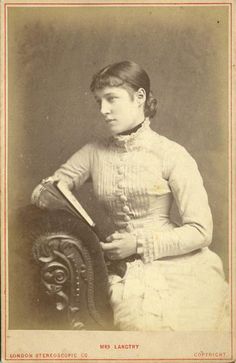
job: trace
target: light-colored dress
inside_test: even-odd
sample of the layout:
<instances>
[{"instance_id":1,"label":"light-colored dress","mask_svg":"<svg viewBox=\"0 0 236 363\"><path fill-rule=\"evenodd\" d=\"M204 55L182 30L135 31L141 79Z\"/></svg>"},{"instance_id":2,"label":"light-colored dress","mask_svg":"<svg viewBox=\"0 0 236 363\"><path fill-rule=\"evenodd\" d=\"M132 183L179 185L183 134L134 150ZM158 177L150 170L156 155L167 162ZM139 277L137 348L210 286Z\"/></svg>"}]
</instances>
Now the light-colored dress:
<instances>
[{"instance_id":1,"label":"light-colored dress","mask_svg":"<svg viewBox=\"0 0 236 363\"><path fill-rule=\"evenodd\" d=\"M108 139L85 145L57 170L53 177L64 180L70 189L78 188L91 176L95 194L113 219L118 231L125 231L135 235L137 242L137 251L142 258L128 263L128 268L124 278L114 275L110 276L111 303L114 311L114 321L119 330L190 330L228 330L227 309L228 286L224 279L222 263L219 257L208 248L212 238L212 218L205 189L195 161L182 146L154 132L150 126L147 118L140 129L131 135L115 136ZM170 220L170 209L174 198L182 220L180 227Z\"/></svg>"}]
</instances>

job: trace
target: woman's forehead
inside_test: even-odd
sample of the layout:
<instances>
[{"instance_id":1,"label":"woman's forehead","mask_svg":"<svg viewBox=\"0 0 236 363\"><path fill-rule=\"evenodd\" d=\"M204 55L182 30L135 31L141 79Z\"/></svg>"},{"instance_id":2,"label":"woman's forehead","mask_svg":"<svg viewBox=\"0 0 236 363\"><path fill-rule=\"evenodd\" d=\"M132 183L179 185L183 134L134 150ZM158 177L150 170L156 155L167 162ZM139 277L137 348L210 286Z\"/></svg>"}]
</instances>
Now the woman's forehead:
<instances>
[{"instance_id":1,"label":"woman's forehead","mask_svg":"<svg viewBox=\"0 0 236 363\"><path fill-rule=\"evenodd\" d=\"M115 86L106 86L106 87L99 89L95 89L94 94L97 99L97 97L100 98L105 97L111 95L120 95L120 96L129 94L128 90L124 87L120 86L119 87Z\"/></svg>"}]
</instances>

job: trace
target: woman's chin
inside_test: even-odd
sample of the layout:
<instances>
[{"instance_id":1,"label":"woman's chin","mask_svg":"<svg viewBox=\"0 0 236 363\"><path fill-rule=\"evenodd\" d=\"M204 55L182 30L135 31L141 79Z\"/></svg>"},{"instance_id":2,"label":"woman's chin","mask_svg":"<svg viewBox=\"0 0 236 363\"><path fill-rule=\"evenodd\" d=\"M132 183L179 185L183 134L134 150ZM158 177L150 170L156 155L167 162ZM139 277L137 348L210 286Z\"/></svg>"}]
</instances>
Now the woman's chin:
<instances>
[{"instance_id":1,"label":"woman's chin","mask_svg":"<svg viewBox=\"0 0 236 363\"><path fill-rule=\"evenodd\" d=\"M114 126L110 126L109 128L108 126L109 133L113 136L114 136L120 133L121 132L119 128Z\"/></svg>"}]
</instances>

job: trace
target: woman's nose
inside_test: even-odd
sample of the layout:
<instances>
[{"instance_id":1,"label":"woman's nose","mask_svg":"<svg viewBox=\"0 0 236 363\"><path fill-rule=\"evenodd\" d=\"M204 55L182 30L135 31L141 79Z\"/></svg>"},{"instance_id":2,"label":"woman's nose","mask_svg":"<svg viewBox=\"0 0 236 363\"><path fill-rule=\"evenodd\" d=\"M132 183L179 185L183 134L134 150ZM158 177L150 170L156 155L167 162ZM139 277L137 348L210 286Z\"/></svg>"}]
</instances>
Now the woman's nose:
<instances>
[{"instance_id":1,"label":"woman's nose","mask_svg":"<svg viewBox=\"0 0 236 363\"><path fill-rule=\"evenodd\" d=\"M100 112L104 115L110 112L110 110L109 103L105 100L103 100L101 101Z\"/></svg>"}]
</instances>

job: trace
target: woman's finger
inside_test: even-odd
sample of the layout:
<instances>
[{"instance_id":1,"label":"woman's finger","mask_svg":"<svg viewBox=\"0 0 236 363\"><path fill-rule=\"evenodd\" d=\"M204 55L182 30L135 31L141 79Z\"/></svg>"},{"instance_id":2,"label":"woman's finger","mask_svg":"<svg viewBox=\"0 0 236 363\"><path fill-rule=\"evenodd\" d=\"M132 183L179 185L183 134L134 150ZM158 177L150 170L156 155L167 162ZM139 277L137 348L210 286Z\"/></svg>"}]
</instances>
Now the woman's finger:
<instances>
[{"instance_id":1,"label":"woman's finger","mask_svg":"<svg viewBox=\"0 0 236 363\"><path fill-rule=\"evenodd\" d=\"M116 240L122 239L122 234L118 232L116 232L112 234L106 238L106 241L109 242Z\"/></svg>"},{"instance_id":2,"label":"woman's finger","mask_svg":"<svg viewBox=\"0 0 236 363\"><path fill-rule=\"evenodd\" d=\"M112 243L108 243L100 242L101 246L104 251L112 251L117 247L111 242Z\"/></svg>"}]
</instances>

